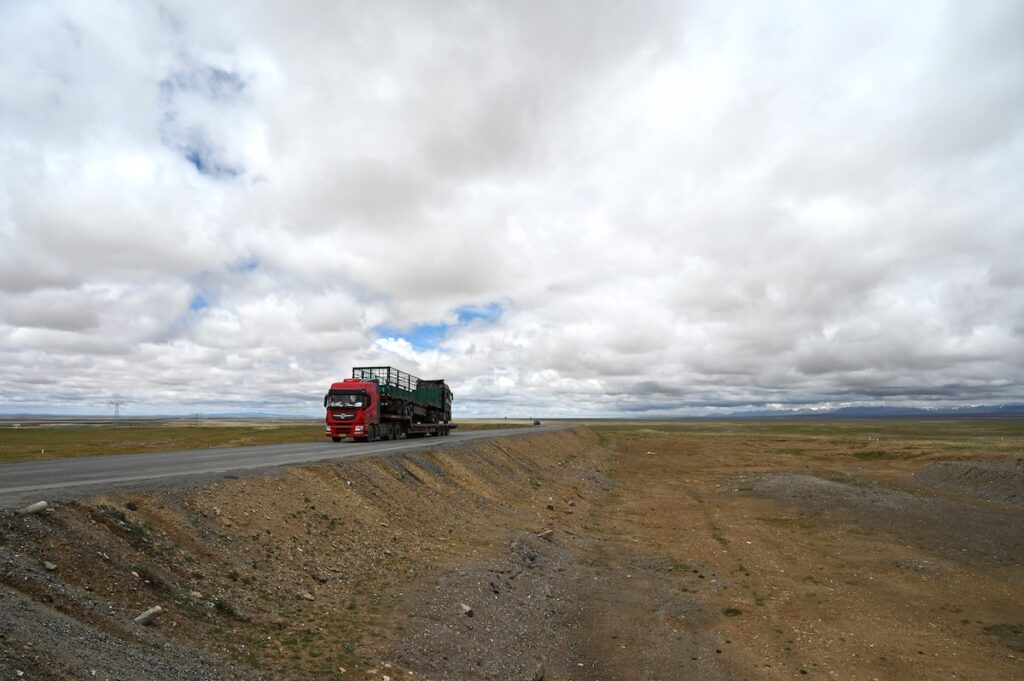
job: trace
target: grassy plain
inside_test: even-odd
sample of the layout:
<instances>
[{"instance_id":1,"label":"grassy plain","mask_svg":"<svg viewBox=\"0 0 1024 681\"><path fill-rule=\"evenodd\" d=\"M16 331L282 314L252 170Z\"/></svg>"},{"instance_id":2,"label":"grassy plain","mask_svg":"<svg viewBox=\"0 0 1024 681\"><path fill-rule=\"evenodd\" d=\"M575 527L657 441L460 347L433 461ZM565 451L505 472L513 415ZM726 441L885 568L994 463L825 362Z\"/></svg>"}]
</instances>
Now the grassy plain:
<instances>
[{"instance_id":1,"label":"grassy plain","mask_svg":"<svg viewBox=\"0 0 1024 681\"><path fill-rule=\"evenodd\" d=\"M627 437L642 434L676 435L712 440L758 442L768 453L788 448L795 451L812 450L817 454L834 453L847 453L860 458L906 458L926 452L933 453L940 449L948 453L988 451L997 454L1024 453L1024 419L1020 418L958 418L812 419L645 421L599 421L583 422L603 439L613 434Z\"/></svg>"},{"instance_id":2,"label":"grassy plain","mask_svg":"<svg viewBox=\"0 0 1024 681\"><path fill-rule=\"evenodd\" d=\"M84 425L51 425L0 429L0 462L9 462L113 454L124 454L218 447L229 447L296 442L314 442L324 439L322 426L313 422L289 423L269 422L265 423L255 422L243 424L233 420L229 425L216 423L205 425L181 424L154 424L122 426Z\"/></svg>"},{"instance_id":3,"label":"grassy plain","mask_svg":"<svg viewBox=\"0 0 1024 681\"><path fill-rule=\"evenodd\" d=\"M806 451L852 455L863 460L912 458L927 451L941 450L954 457L958 451L977 453L980 449L995 454L1024 453L1024 419L1002 418L934 418L926 419L832 419L720 420L651 421L647 420L590 420L544 421L586 426L605 440L611 435L654 434L732 440L737 438L760 442L766 452L782 453ZM320 420L225 419L196 421L176 420L124 420L118 426L108 423L45 421L13 427L12 422L0 423L0 463L85 456L325 441ZM459 431L528 427L532 421L517 419L457 419Z\"/></svg>"},{"instance_id":4,"label":"grassy plain","mask_svg":"<svg viewBox=\"0 0 1024 681\"><path fill-rule=\"evenodd\" d=\"M21 423L16 428L12 422L0 424L0 463L115 454L131 454L180 450L326 441L321 420L249 420L161 421L155 420L133 421L125 418L117 427L110 423L66 422L52 420L36 423ZM526 426L529 422L481 421L458 422L460 431L464 431Z\"/></svg>"}]
</instances>

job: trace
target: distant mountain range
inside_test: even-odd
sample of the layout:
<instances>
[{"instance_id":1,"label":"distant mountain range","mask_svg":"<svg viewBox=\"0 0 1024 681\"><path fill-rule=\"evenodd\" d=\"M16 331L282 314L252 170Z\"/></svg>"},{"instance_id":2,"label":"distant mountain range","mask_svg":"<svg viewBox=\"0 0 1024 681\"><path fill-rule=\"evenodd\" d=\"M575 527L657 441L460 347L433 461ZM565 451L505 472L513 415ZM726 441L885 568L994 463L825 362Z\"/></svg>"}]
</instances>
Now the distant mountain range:
<instances>
[{"instance_id":1,"label":"distant mountain range","mask_svg":"<svg viewBox=\"0 0 1024 681\"><path fill-rule=\"evenodd\" d=\"M1024 404L1010 404L1008 405L983 405L928 408L874 406L859 406L843 407L827 411L806 409L784 410L755 410L731 413L726 416L730 418L807 417L842 418L928 417L983 416L1024 416Z\"/></svg>"}]
</instances>

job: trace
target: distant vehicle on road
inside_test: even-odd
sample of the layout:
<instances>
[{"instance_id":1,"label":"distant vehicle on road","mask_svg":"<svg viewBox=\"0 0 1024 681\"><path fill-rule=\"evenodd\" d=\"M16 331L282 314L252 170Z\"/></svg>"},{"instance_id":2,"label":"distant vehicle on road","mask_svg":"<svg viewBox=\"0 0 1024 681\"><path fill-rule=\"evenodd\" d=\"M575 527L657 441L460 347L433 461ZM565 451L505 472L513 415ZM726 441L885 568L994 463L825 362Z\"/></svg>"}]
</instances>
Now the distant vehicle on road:
<instances>
[{"instance_id":1,"label":"distant vehicle on road","mask_svg":"<svg viewBox=\"0 0 1024 681\"><path fill-rule=\"evenodd\" d=\"M352 377L332 384L324 399L326 414L326 435L336 442L351 437L357 441L392 440L402 437L422 437L428 435L446 436L456 427L451 421L451 405L454 397L444 380L423 380L392 367L354 367Z\"/></svg>"},{"instance_id":2,"label":"distant vehicle on road","mask_svg":"<svg viewBox=\"0 0 1024 681\"><path fill-rule=\"evenodd\" d=\"M542 425L540 420L534 420L532 424L534 426L540 426Z\"/></svg>"}]
</instances>

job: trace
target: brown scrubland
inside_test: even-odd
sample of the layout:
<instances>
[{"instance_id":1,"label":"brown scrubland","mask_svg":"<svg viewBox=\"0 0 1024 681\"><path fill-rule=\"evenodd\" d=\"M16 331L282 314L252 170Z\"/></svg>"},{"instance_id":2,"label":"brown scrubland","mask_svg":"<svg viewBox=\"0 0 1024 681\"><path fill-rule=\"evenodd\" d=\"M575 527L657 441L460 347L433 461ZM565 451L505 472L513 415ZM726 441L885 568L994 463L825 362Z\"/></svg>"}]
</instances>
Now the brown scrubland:
<instances>
[{"instance_id":1,"label":"brown scrubland","mask_svg":"<svg viewBox=\"0 0 1024 681\"><path fill-rule=\"evenodd\" d=\"M24 678L281 679L963 679L1024 679L1024 423L994 421L970 423L608 424L452 447L293 468L244 477L55 503L43 514L0 513L0 678ZM164 611L146 626L132 620L155 604Z\"/></svg>"}]
</instances>

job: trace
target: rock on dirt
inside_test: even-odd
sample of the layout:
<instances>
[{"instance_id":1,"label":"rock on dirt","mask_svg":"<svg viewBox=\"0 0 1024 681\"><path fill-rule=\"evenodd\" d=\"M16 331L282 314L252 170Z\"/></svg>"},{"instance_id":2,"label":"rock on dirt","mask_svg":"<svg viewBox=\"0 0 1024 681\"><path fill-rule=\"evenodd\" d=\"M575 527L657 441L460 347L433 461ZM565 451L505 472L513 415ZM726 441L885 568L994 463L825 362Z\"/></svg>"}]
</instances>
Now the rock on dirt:
<instances>
[{"instance_id":1,"label":"rock on dirt","mask_svg":"<svg viewBox=\"0 0 1024 681\"><path fill-rule=\"evenodd\" d=\"M146 625L152 622L163 613L163 609L161 606L157 605L143 612L134 619L135 622L141 625Z\"/></svg>"},{"instance_id":2,"label":"rock on dirt","mask_svg":"<svg viewBox=\"0 0 1024 681\"><path fill-rule=\"evenodd\" d=\"M48 502L44 501L39 501L23 508L17 512L21 515L29 515L43 513L48 507Z\"/></svg>"}]
</instances>

